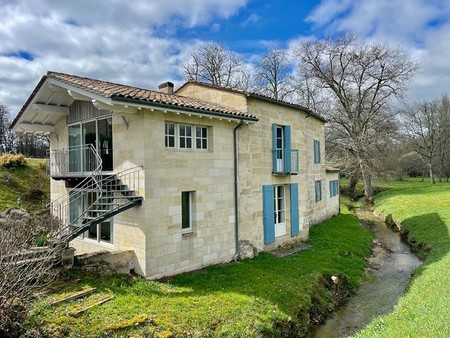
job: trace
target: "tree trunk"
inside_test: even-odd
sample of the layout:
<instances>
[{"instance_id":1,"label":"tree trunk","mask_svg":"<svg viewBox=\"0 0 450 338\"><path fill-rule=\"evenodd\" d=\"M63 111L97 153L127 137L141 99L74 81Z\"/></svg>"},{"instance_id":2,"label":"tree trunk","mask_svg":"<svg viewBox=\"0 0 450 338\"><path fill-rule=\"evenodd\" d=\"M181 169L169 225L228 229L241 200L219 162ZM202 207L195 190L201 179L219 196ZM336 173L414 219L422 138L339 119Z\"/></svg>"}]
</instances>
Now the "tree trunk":
<instances>
[{"instance_id":1,"label":"tree trunk","mask_svg":"<svg viewBox=\"0 0 450 338\"><path fill-rule=\"evenodd\" d=\"M371 179L372 179L372 174L370 169L367 164L367 162L365 158L365 156L359 155L359 164L363 181L364 183L364 195L366 199L369 199L373 197L373 191Z\"/></svg>"},{"instance_id":2,"label":"tree trunk","mask_svg":"<svg viewBox=\"0 0 450 338\"><path fill-rule=\"evenodd\" d=\"M354 196L357 183L358 183L358 179L356 175L351 175L349 179L349 183L347 189L351 196Z\"/></svg>"},{"instance_id":3,"label":"tree trunk","mask_svg":"<svg viewBox=\"0 0 450 338\"><path fill-rule=\"evenodd\" d=\"M433 174L432 164L430 161L429 165L429 169L430 181L431 184L435 184L435 180Z\"/></svg>"}]
</instances>

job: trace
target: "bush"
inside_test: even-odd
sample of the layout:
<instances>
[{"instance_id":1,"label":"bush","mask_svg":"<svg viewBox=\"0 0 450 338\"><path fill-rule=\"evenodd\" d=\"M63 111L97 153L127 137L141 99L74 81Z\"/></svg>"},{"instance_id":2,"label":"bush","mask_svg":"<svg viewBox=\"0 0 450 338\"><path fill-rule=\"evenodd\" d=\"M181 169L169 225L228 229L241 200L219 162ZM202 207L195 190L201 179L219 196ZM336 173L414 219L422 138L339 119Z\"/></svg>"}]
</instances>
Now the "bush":
<instances>
[{"instance_id":1,"label":"bush","mask_svg":"<svg viewBox=\"0 0 450 338\"><path fill-rule=\"evenodd\" d=\"M1 177L7 187L14 188L18 188L19 185L17 180L15 176L9 173L4 173Z\"/></svg>"},{"instance_id":2,"label":"bush","mask_svg":"<svg viewBox=\"0 0 450 338\"><path fill-rule=\"evenodd\" d=\"M22 154L18 154L6 153L2 155L0 155L0 165L4 167L9 168L24 166L26 165L26 160L24 155Z\"/></svg>"},{"instance_id":3,"label":"bush","mask_svg":"<svg viewBox=\"0 0 450 338\"><path fill-rule=\"evenodd\" d=\"M28 182L27 189L24 194L25 198L29 201L34 203L39 201L43 201L45 197L45 192L46 186L48 179L44 171L38 171L28 177Z\"/></svg>"}]
</instances>

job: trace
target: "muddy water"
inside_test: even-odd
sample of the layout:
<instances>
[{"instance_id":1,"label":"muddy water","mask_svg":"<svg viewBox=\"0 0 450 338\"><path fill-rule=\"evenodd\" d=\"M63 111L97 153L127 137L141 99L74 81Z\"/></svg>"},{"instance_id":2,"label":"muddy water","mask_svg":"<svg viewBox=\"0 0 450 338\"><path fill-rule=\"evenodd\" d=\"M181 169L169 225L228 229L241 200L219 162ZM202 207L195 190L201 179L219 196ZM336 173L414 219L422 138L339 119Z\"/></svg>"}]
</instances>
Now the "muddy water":
<instances>
[{"instance_id":1,"label":"muddy water","mask_svg":"<svg viewBox=\"0 0 450 338\"><path fill-rule=\"evenodd\" d=\"M373 256L369 260L368 274L373 275L373 281L363 283L358 290L356 295L351 298L347 303L336 312L322 325L316 328L309 337L319 338L346 337L352 335L365 326L375 317L389 313L395 305L410 281L412 271L420 265L421 261L412 253L407 245L401 241L399 235L386 226L383 219L374 215L371 208L367 207L357 212L357 215L362 221L374 221L373 231L376 239Z\"/></svg>"}]
</instances>

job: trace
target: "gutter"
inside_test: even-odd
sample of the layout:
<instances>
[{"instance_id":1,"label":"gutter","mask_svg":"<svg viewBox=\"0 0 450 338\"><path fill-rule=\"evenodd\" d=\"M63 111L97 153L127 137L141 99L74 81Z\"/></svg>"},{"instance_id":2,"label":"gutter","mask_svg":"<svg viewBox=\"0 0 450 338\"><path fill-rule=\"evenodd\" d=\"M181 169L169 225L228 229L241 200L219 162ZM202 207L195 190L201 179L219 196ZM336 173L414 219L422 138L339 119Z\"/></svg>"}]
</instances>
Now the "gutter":
<instances>
[{"instance_id":1,"label":"gutter","mask_svg":"<svg viewBox=\"0 0 450 338\"><path fill-rule=\"evenodd\" d=\"M233 129L233 143L234 151L233 149L234 163L234 193L235 215L235 242L236 252L234 258L235 263L239 255L239 217L238 194L238 156L237 151L238 153L237 142L237 131L245 122L241 119L239 124Z\"/></svg>"},{"instance_id":2,"label":"gutter","mask_svg":"<svg viewBox=\"0 0 450 338\"><path fill-rule=\"evenodd\" d=\"M237 114L235 115L232 113L224 113L211 110L207 110L193 107L188 107L179 105L160 103L161 102L148 101L137 99L133 99L121 97L112 97L112 101L127 103L133 103L138 105L147 106L154 106L160 108L179 110L184 111L217 117L225 119L239 120L242 123L244 119L250 122L257 122L260 120L254 116L241 116Z\"/></svg>"}]
</instances>

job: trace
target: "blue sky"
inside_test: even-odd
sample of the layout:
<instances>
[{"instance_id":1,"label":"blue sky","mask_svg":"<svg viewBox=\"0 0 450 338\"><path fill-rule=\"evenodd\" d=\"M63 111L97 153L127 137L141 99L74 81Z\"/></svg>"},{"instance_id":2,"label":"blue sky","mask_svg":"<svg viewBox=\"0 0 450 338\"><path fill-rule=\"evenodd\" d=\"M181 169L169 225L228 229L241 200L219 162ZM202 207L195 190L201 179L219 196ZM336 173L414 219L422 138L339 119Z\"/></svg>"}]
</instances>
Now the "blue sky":
<instances>
[{"instance_id":1,"label":"blue sky","mask_svg":"<svg viewBox=\"0 0 450 338\"><path fill-rule=\"evenodd\" d=\"M0 102L8 107L12 114L16 114L42 75L51 70L128 84L155 90L159 83L169 80L180 86L179 64L185 60L190 49L206 41L219 41L227 48L236 52L250 65L269 48L276 46L290 51L302 40L312 38L319 39L327 35L335 35L350 31L358 34L361 40L368 42L386 42L395 47L399 46L405 49L411 57L422 65L421 71L412 82L409 96L411 100L434 99L447 92L450 81L450 1L446 0L271 0L94 0L0 0Z\"/></svg>"}]
</instances>

